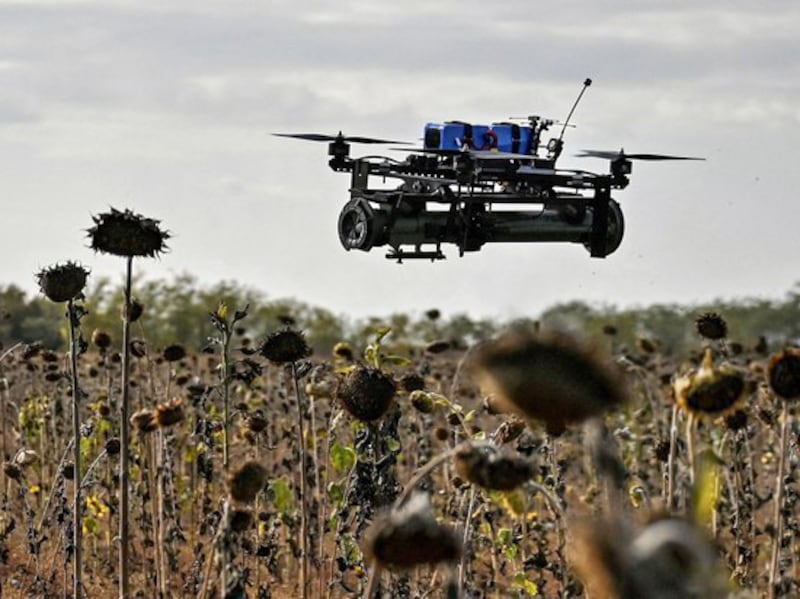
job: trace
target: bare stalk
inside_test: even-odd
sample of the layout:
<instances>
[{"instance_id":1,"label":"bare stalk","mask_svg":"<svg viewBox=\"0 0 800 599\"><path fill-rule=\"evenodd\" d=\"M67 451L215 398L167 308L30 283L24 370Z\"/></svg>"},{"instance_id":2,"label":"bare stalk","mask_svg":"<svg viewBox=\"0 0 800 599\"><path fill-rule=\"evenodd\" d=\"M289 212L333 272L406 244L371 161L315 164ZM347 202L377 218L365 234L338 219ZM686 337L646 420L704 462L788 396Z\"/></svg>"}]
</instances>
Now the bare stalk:
<instances>
[{"instance_id":1,"label":"bare stalk","mask_svg":"<svg viewBox=\"0 0 800 599\"><path fill-rule=\"evenodd\" d=\"M76 340L76 317L73 302L71 298L67 303L67 315L69 322L70 352L72 375L72 406L74 478L73 491L73 536L74 552L73 595L76 599L80 599L82 592L82 522L81 513L82 509L81 498L81 477L80 416L79 412L80 396L77 374L77 358L78 350Z\"/></svg>"},{"instance_id":2,"label":"bare stalk","mask_svg":"<svg viewBox=\"0 0 800 599\"><path fill-rule=\"evenodd\" d=\"M223 469L227 474L229 467L229 437L230 417L229 394L229 370L228 355L231 336L226 326L223 332L222 365L223 409Z\"/></svg>"},{"instance_id":3,"label":"bare stalk","mask_svg":"<svg viewBox=\"0 0 800 599\"><path fill-rule=\"evenodd\" d=\"M472 515L474 510L474 506L476 495L475 485L471 485L470 494L464 525L464 530L462 542L462 553L458 571L458 581L457 586L459 593L463 593L464 581L466 574L467 562L469 550L469 542L471 534Z\"/></svg>"},{"instance_id":4,"label":"bare stalk","mask_svg":"<svg viewBox=\"0 0 800 599\"><path fill-rule=\"evenodd\" d=\"M300 575L301 597L307 599L308 566L307 562L308 556L308 539L306 505L306 438L303 414L302 398L299 385L296 361L292 361L292 374L295 390L297 406L297 419L300 467L300 484L299 488L300 498L300 557L301 563Z\"/></svg>"},{"instance_id":5,"label":"bare stalk","mask_svg":"<svg viewBox=\"0 0 800 599\"><path fill-rule=\"evenodd\" d=\"M776 480L776 489L774 509L774 527L775 531L769 573L769 598L774 599L776 595L776 588L777 580L780 574L780 562L781 544L783 533L783 519L781 513L783 508L784 488L784 480L786 465L786 455L788 451L788 440L789 416L786 400L781 400L782 405L778 468Z\"/></svg>"},{"instance_id":6,"label":"bare stalk","mask_svg":"<svg viewBox=\"0 0 800 599\"><path fill-rule=\"evenodd\" d=\"M376 562L372 567L370 571L367 588L363 598L367 599L371 599L374 597L383 569L381 565Z\"/></svg>"},{"instance_id":7,"label":"bare stalk","mask_svg":"<svg viewBox=\"0 0 800 599\"><path fill-rule=\"evenodd\" d=\"M669 452L667 466L666 508L668 513L672 512L674 497L675 463L677 448L677 424L678 406L673 404L670 428L670 439Z\"/></svg>"},{"instance_id":8,"label":"bare stalk","mask_svg":"<svg viewBox=\"0 0 800 599\"><path fill-rule=\"evenodd\" d=\"M122 363L122 390L120 406L120 470L119 474L120 494L119 506L120 510L120 522L119 535L120 541L119 564L119 599L127 599L129 592L129 563L130 559L129 544L129 417L129 399L130 357L129 350L132 273L132 265L133 257L128 256L126 262L126 282L124 292L125 308L123 312Z\"/></svg>"},{"instance_id":9,"label":"bare stalk","mask_svg":"<svg viewBox=\"0 0 800 599\"><path fill-rule=\"evenodd\" d=\"M690 485L694 485L696 478L695 465L694 438L694 434L696 421L693 414L689 413L687 418L685 436L686 434L688 464L689 468L689 479Z\"/></svg>"}]
</instances>

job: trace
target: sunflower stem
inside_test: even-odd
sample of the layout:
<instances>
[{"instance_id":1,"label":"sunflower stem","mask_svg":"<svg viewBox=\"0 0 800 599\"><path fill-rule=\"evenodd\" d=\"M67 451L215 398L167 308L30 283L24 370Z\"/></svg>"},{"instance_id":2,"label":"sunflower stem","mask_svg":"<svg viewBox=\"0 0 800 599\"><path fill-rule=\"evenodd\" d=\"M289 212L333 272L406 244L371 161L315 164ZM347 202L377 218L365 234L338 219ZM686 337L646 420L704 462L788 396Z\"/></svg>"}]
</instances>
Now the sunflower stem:
<instances>
[{"instance_id":1,"label":"sunflower stem","mask_svg":"<svg viewBox=\"0 0 800 599\"><path fill-rule=\"evenodd\" d=\"M471 485L470 493L464 525L464 529L462 541L462 553L458 571L458 581L457 586L459 594L463 593L466 570L468 565L469 543L471 534L472 522L472 517L476 496L476 492L475 485Z\"/></svg>"},{"instance_id":2,"label":"sunflower stem","mask_svg":"<svg viewBox=\"0 0 800 599\"><path fill-rule=\"evenodd\" d=\"M784 480L786 465L786 457L788 446L789 415L786 401L782 399L780 439L779 443L778 466L776 481L776 490L774 508L774 526L775 530L769 572L769 598L774 599L777 595L777 584L780 573L780 558L783 530L783 521L782 514L784 491Z\"/></svg>"},{"instance_id":3,"label":"sunflower stem","mask_svg":"<svg viewBox=\"0 0 800 599\"><path fill-rule=\"evenodd\" d=\"M76 599L80 599L82 592L82 551L81 486L80 466L81 462L80 431L80 418L79 409L81 392L78 384L77 373L77 360L78 350L76 340L76 315L73 301L71 298L67 303L67 317L69 321L69 326L72 391L73 448L74 452L73 517L74 554L73 595Z\"/></svg>"},{"instance_id":4,"label":"sunflower stem","mask_svg":"<svg viewBox=\"0 0 800 599\"><path fill-rule=\"evenodd\" d=\"M687 418L685 434L686 436L688 465L689 471L689 478L690 486L694 485L696 478L696 474L695 470L696 466L695 462L694 437L695 425L696 421L693 414L689 413Z\"/></svg>"},{"instance_id":5,"label":"sunflower stem","mask_svg":"<svg viewBox=\"0 0 800 599\"><path fill-rule=\"evenodd\" d=\"M677 449L677 434L678 430L677 425L678 409L678 405L674 404L672 408L672 413L669 434L670 438L669 445L669 450L667 466L666 504L667 513L672 513L674 498L675 465Z\"/></svg>"},{"instance_id":6,"label":"sunflower stem","mask_svg":"<svg viewBox=\"0 0 800 599\"><path fill-rule=\"evenodd\" d=\"M226 474L229 469L229 433L230 417L229 394L229 345L232 338L227 326L223 333L222 366L223 406L223 468Z\"/></svg>"},{"instance_id":7,"label":"sunflower stem","mask_svg":"<svg viewBox=\"0 0 800 599\"><path fill-rule=\"evenodd\" d=\"M130 355L129 350L132 274L132 268L133 256L128 256L126 260L126 280L124 292L125 308L123 314L122 360L122 390L120 406L120 471L119 475L120 493L120 523L119 533L120 541L119 564L119 599L127 599L129 592L129 468L128 460L129 454L129 397Z\"/></svg>"},{"instance_id":8,"label":"sunflower stem","mask_svg":"<svg viewBox=\"0 0 800 599\"><path fill-rule=\"evenodd\" d=\"M299 380L296 361L291 361L291 367L297 405L297 416L300 468L300 483L299 487L300 501L300 579L301 592L300 596L307 599L308 595L307 589L308 573L308 544L306 502L306 438L303 414L302 398L299 385Z\"/></svg>"}]
</instances>

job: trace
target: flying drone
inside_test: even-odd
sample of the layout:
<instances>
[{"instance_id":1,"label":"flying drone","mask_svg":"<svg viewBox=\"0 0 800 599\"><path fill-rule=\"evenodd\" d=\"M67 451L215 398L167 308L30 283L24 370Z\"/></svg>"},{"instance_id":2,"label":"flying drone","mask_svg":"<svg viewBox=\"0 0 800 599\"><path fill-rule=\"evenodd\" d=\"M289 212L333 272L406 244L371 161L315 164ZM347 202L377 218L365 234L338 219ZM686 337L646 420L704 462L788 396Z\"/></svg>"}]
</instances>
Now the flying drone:
<instances>
[{"instance_id":1,"label":"flying drone","mask_svg":"<svg viewBox=\"0 0 800 599\"><path fill-rule=\"evenodd\" d=\"M611 197L611 190L627 188L633 160L703 160L687 156L583 150L578 156L609 159L610 172L601 174L581 170L559 169L555 165L563 150L564 134L572 116L591 79L586 80L564 123L532 115L521 122L497 122L487 126L459 121L431 122L424 125L423 148L403 147L390 149L410 152L403 161L384 156L350 157L350 144L403 144L407 142L365 137L311 133L279 133L274 135L328 143L329 166L333 171L351 173L350 198L338 217L338 234L344 249L368 251L376 247L389 246L386 257L401 262L407 259L443 260L442 244L456 244L460 255L480 250L485 244L515 242L570 242L584 245L592 257L604 258L618 249L624 234L624 218L619 204ZM560 134L542 145L543 133L560 124ZM400 181L396 186L386 188L386 180ZM371 184L377 177L384 187Z\"/></svg>"}]
</instances>

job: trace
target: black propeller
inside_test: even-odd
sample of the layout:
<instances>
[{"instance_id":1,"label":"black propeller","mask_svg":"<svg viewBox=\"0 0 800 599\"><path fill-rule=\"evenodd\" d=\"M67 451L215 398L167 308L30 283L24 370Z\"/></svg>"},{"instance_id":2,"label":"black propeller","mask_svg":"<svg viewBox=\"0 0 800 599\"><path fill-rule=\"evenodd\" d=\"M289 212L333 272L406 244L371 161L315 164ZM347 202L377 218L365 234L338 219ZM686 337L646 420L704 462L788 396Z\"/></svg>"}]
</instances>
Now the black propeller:
<instances>
[{"instance_id":1,"label":"black propeller","mask_svg":"<svg viewBox=\"0 0 800 599\"><path fill-rule=\"evenodd\" d=\"M409 142L364 137L358 136L345 136L340 132L336 136L314 133L301 133L297 134L289 133L274 133L271 135L282 137L299 139L311 141L326 142L337 142L335 141L369 144L404 144Z\"/></svg>"},{"instance_id":2,"label":"black propeller","mask_svg":"<svg viewBox=\"0 0 800 599\"><path fill-rule=\"evenodd\" d=\"M613 151L581 150L581 153L576 155L578 157L594 157L612 160L621 159L641 160L650 161L677 160L705 160L705 158L644 153L639 153L629 154L623 151L625 150Z\"/></svg>"}]
</instances>

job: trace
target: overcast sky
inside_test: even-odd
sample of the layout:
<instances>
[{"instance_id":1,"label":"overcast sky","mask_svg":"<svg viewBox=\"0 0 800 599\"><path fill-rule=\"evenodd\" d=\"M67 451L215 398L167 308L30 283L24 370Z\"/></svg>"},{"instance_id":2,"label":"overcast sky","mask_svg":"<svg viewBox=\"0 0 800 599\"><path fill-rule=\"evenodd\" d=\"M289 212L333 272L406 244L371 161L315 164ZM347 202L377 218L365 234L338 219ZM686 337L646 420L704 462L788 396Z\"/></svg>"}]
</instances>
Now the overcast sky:
<instances>
[{"instance_id":1,"label":"overcast sky","mask_svg":"<svg viewBox=\"0 0 800 599\"><path fill-rule=\"evenodd\" d=\"M799 281L800 177L800 8L795 0L621 1L329 0L263 2L190 0L1 1L0 9L0 253L3 257L0 283L16 283L34 292L33 274L41 267L73 258L91 268L94 276L121 278L122 260L91 253L84 237L92 215L117 206L159 219L174 235L168 255L135 264L151 278L189 271L208 284L228 278L262 290L271 298L291 297L353 316L430 309L504 318L535 315L553 303L578 299L622 306L754 296L780 298ZM454 247L446 248L448 261L397 264L384 259L385 247L369 253L343 251L336 233L337 214L347 199L348 177L328 170L325 145L271 137L270 132L313 131L417 140L426 121L459 119L478 123L531 114L564 119L586 76L595 80L575 114L560 166L605 171L608 162L572 157L581 148L673 153L707 157L706 163L635 163L631 186L615 195L625 212L627 232L621 248L605 260L591 259L580 245L497 244L459 259Z\"/></svg>"}]
</instances>

